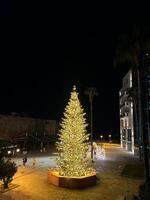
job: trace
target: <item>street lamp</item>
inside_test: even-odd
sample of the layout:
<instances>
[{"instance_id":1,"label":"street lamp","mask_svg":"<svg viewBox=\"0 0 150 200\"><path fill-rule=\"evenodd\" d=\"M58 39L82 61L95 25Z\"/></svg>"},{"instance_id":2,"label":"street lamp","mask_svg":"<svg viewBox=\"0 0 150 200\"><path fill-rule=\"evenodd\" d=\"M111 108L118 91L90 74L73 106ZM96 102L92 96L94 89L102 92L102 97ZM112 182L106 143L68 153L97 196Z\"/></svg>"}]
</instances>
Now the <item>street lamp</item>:
<instances>
[{"instance_id":1,"label":"street lamp","mask_svg":"<svg viewBox=\"0 0 150 200\"><path fill-rule=\"evenodd\" d=\"M17 153L21 151L20 150L19 148L17 149L16 150Z\"/></svg>"},{"instance_id":2,"label":"street lamp","mask_svg":"<svg viewBox=\"0 0 150 200\"><path fill-rule=\"evenodd\" d=\"M10 155L12 153L9 149L7 153Z\"/></svg>"},{"instance_id":3,"label":"street lamp","mask_svg":"<svg viewBox=\"0 0 150 200\"><path fill-rule=\"evenodd\" d=\"M109 142L111 142L111 134L107 135L109 136Z\"/></svg>"},{"instance_id":4,"label":"street lamp","mask_svg":"<svg viewBox=\"0 0 150 200\"><path fill-rule=\"evenodd\" d=\"M104 135L100 135L101 141L102 143L103 136Z\"/></svg>"}]
</instances>

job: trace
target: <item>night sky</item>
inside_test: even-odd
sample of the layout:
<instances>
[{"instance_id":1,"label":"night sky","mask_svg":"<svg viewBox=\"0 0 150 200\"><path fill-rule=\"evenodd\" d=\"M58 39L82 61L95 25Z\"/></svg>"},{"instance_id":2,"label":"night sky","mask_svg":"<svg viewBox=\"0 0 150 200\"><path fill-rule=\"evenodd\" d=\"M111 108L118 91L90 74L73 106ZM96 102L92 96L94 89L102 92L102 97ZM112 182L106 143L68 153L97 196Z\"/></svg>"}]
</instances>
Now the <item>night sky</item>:
<instances>
[{"instance_id":1,"label":"night sky","mask_svg":"<svg viewBox=\"0 0 150 200\"><path fill-rule=\"evenodd\" d=\"M58 1L47 4L42 3L20 3L20 1L14 3L8 0L2 0L0 4L0 21L1 25L0 42L0 48L1 52L0 57L0 114L19 113L23 113L35 117L46 118L60 120L74 84L76 85L79 92L79 97L87 115L87 120L89 120L89 108L88 97L84 95L84 90L88 87L96 87L100 96L94 97L93 106L94 117L93 121L94 125L94 135L97 136L110 133L115 136L119 135L119 107L118 92L121 85L121 79L128 68L118 69L114 69L113 64L113 58L117 41L117 37L122 33L128 32L135 23L142 23L149 20L148 14L132 7L128 5L97 5L92 1L89 5L85 4L64 3L63 1Z\"/></svg>"}]
</instances>

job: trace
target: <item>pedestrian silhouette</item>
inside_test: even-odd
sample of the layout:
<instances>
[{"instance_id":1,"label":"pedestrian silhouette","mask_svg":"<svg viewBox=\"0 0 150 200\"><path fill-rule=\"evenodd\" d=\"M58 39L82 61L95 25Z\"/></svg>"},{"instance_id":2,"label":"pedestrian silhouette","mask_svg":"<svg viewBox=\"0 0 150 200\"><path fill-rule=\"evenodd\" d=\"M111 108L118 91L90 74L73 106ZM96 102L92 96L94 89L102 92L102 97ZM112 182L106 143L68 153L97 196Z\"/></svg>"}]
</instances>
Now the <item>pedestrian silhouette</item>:
<instances>
[{"instance_id":1,"label":"pedestrian silhouette","mask_svg":"<svg viewBox=\"0 0 150 200\"><path fill-rule=\"evenodd\" d=\"M27 156L24 156L23 159L23 166L25 167L27 160Z\"/></svg>"},{"instance_id":2,"label":"pedestrian silhouette","mask_svg":"<svg viewBox=\"0 0 150 200\"><path fill-rule=\"evenodd\" d=\"M35 168L36 163L36 159L34 158L32 162L32 167Z\"/></svg>"}]
</instances>

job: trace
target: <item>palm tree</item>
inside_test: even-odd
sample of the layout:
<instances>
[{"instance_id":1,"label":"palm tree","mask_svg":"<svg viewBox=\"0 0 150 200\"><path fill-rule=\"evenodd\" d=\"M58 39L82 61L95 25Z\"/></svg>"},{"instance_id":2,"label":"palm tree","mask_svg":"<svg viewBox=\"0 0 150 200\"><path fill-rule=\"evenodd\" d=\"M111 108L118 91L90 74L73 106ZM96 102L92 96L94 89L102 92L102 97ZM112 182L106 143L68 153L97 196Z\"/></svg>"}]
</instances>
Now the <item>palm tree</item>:
<instances>
[{"instance_id":1,"label":"palm tree","mask_svg":"<svg viewBox=\"0 0 150 200\"><path fill-rule=\"evenodd\" d=\"M140 134L142 137L143 149L144 157L145 175L145 179L146 183L150 183L149 165L148 144L148 137L144 130L143 121L143 113L141 95L141 81L144 75L144 64L145 56L148 56L147 52L150 47L150 27L137 27L135 26L132 30L132 31L125 35L121 35L118 40L118 43L116 49L116 54L114 60L114 66L118 66L122 64L128 64L132 69L132 73L133 71L136 75L137 79L137 96L133 95L134 100L133 100L135 103L137 98L138 102L138 107L139 113L138 111L139 126L139 130Z\"/></svg>"},{"instance_id":2,"label":"palm tree","mask_svg":"<svg viewBox=\"0 0 150 200\"><path fill-rule=\"evenodd\" d=\"M89 96L90 110L90 121L91 127L90 125L91 131L91 138L90 136L91 140L91 159L93 163L93 104L92 106L94 96L98 96L98 93L95 87L88 87L85 91L85 95L88 95Z\"/></svg>"}]
</instances>

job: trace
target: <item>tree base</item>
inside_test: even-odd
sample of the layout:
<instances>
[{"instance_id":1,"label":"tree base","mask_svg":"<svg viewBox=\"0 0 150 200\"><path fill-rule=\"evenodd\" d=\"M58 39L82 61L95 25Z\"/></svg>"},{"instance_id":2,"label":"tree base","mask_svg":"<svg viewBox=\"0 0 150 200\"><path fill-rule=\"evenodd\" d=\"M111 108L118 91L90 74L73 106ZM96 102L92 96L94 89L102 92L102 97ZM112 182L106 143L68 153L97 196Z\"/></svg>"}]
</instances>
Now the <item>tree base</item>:
<instances>
[{"instance_id":1,"label":"tree base","mask_svg":"<svg viewBox=\"0 0 150 200\"><path fill-rule=\"evenodd\" d=\"M92 173L87 176L78 177L74 177L60 176L57 171L48 170L48 182L58 187L62 187L74 189L80 189L96 185L96 173Z\"/></svg>"}]
</instances>

